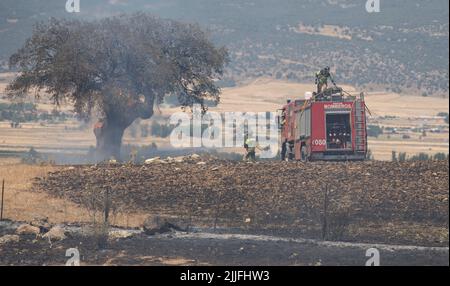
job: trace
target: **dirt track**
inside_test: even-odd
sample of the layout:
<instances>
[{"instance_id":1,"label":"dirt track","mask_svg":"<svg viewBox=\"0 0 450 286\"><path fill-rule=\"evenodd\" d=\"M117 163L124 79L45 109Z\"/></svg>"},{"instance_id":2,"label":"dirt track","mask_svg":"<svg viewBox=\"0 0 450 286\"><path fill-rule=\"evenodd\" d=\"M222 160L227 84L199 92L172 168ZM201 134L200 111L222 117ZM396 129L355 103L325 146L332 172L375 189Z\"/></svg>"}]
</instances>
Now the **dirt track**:
<instances>
[{"instance_id":1,"label":"dirt track","mask_svg":"<svg viewBox=\"0 0 450 286\"><path fill-rule=\"evenodd\" d=\"M327 240L435 246L448 246L448 161L436 162L393 163L388 162L340 163L309 163L261 162L252 164L226 161L206 160L206 164L201 165L191 162L137 166L115 165L76 167L50 174L46 179L37 180L34 188L61 197L67 198L86 207L102 209L106 189L109 191L113 211L145 211L152 215L163 215L172 217L194 226L231 228L239 232L269 234L298 237L322 238L325 233ZM328 199L325 201L325 192L328 188Z\"/></svg>"}]
</instances>

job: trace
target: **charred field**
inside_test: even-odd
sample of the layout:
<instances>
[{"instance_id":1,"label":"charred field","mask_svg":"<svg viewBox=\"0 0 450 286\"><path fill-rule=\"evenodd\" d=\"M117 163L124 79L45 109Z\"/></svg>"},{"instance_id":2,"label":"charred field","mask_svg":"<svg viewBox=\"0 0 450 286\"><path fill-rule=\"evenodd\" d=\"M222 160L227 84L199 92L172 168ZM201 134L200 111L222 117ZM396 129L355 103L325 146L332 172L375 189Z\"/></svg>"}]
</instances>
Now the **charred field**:
<instances>
[{"instance_id":1,"label":"charred field","mask_svg":"<svg viewBox=\"0 0 450 286\"><path fill-rule=\"evenodd\" d=\"M145 213L149 217L142 226L134 229L110 226L103 238L100 233L73 231L87 227L91 224L71 221L61 225L65 231L64 239L53 241L43 239L41 233L31 235L18 233L19 222L1 222L0 233L6 240L0 243L0 265L60 265L66 262L65 250L75 247L80 251L82 264L87 265L364 265L366 248L374 246L380 249L384 265L448 265L448 161L401 162L316 162L312 163L290 162L267 162L247 163L204 157L191 160L184 158L172 160L156 160L144 165L120 164L102 164L86 166L66 166L49 170L46 176L36 177L30 191L70 201L89 211L97 222L102 221L106 202L110 218L118 213L133 212ZM53 226L46 223L30 223L46 231Z\"/></svg>"},{"instance_id":2,"label":"charred field","mask_svg":"<svg viewBox=\"0 0 450 286\"><path fill-rule=\"evenodd\" d=\"M159 163L144 165L109 165L79 166L51 173L44 179L37 178L33 187L37 191L43 191L74 202L88 208L101 211L107 189L111 207L114 212L137 210L156 216L170 218L174 223L188 228L225 229L238 232L327 239L326 240L435 246L448 246L448 161L413 162L399 163L388 162L304 163L269 162L247 163L211 159L200 162Z\"/></svg>"}]
</instances>

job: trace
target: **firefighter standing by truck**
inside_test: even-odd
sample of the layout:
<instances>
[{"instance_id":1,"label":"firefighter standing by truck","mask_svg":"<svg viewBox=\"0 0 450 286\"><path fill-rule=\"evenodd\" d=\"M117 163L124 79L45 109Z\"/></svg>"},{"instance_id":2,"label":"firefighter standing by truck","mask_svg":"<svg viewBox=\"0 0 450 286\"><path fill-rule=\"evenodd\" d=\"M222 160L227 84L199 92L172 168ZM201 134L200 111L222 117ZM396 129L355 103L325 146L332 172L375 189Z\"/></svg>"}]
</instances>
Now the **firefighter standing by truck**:
<instances>
[{"instance_id":1,"label":"firefighter standing by truck","mask_svg":"<svg viewBox=\"0 0 450 286\"><path fill-rule=\"evenodd\" d=\"M253 162L256 161L256 149L260 150L261 151L269 149L267 148L262 149L256 141L251 134L245 134L244 139L244 147L246 151L246 153L244 157L244 161L249 161Z\"/></svg>"},{"instance_id":2,"label":"firefighter standing by truck","mask_svg":"<svg viewBox=\"0 0 450 286\"><path fill-rule=\"evenodd\" d=\"M322 92L328 88L328 79L330 79L333 84L336 85L335 81L334 80L331 75L329 66L326 67L319 71L315 74L315 82L317 86L317 93L321 93Z\"/></svg>"},{"instance_id":3,"label":"firefighter standing by truck","mask_svg":"<svg viewBox=\"0 0 450 286\"><path fill-rule=\"evenodd\" d=\"M246 153L244 157L244 161L256 161L256 143L249 135L245 136L244 147L246 151Z\"/></svg>"}]
</instances>

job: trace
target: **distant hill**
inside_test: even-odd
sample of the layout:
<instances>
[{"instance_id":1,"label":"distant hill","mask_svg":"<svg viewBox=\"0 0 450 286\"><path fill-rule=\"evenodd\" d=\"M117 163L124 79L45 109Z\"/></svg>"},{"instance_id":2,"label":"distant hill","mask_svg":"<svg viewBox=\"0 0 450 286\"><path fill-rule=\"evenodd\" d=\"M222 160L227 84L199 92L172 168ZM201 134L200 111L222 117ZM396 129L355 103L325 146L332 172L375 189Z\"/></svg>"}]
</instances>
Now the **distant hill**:
<instances>
[{"instance_id":1,"label":"distant hill","mask_svg":"<svg viewBox=\"0 0 450 286\"><path fill-rule=\"evenodd\" d=\"M232 59L221 85L232 86L244 80L262 77L269 77L297 82L311 82L315 71L324 65L330 65L336 74L336 79L339 83L352 85L367 89L382 89L419 94L447 96L449 88L449 2L445 0L399 0L381 1L381 13L366 13L364 0L161 0L81 0L81 12L72 14L65 12L65 0L1 0L0 5L0 66L5 71L8 57L20 46L31 33L34 22L54 17L67 17L89 19L137 11L146 11L162 17L176 19L187 22L197 22L209 30L213 40L220 45L226 45L230 50Z\"/></svg>"}]
</instances>

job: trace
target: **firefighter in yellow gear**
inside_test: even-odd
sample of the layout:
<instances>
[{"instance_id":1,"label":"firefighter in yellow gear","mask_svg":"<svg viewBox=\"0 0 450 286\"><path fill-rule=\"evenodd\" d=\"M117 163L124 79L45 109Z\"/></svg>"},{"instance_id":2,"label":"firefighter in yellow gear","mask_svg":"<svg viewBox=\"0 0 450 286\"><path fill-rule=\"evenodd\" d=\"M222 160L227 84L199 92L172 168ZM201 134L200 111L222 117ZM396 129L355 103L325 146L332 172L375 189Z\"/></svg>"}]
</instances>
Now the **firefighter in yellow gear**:
<instances>
[{"instance_id":1,"label":"firefighter in yellow gear","mask_svg":"<svg viewBox=\"0 0 450 286\"><path fill-rule=\"evenodd\" d=\"M256 161L256 149L260 150L261 151L266 151L270 149L270 146L264 147L266 148L261 148L257 142L250 136L246 136L245 139L244 143L244 147L246 150L246 154L244 157L244 161Z\"/></svg>"}]
</instances>

